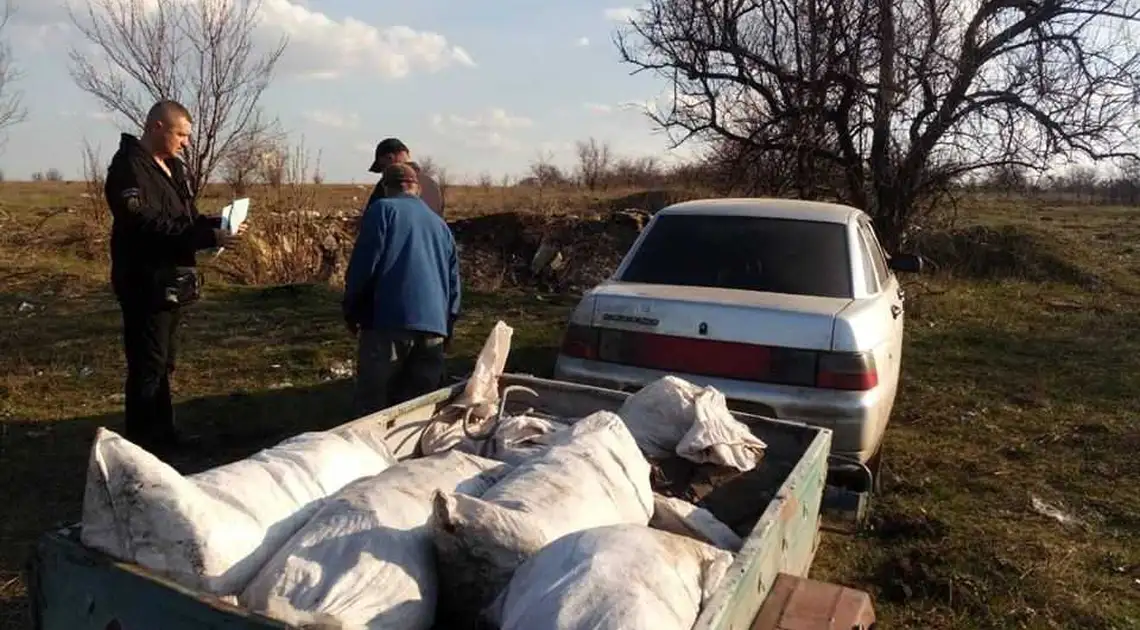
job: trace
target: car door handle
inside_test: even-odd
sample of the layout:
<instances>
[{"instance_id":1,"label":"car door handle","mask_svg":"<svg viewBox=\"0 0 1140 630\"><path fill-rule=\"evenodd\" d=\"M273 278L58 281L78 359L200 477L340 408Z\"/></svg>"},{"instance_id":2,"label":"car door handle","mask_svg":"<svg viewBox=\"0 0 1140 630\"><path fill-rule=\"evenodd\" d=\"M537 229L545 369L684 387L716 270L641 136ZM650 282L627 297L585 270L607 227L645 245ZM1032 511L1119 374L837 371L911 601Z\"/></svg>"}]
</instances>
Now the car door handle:
<instances>
[{"instance_id":1,"label":"car door handle","mask_svg":"<svg viewBox=\"0 0 1140 630\"><path fill-rule=\"evenodd\" d=\"M903 309L901 305L896 304L891 306L890 310L893 318L898 319L902 313Z\"/></svg>"}]
</instances>

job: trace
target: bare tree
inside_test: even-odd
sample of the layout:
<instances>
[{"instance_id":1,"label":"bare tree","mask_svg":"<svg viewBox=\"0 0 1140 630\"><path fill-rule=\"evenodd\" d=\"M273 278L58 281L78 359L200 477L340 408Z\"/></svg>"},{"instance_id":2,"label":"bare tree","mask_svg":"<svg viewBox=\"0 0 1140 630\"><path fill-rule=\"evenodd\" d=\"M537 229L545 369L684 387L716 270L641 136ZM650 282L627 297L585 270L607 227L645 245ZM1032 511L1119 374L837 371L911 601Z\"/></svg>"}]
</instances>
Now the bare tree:
<instances>
[{"instance_id":1,"label":"bare tree","mask_svg":"<svg viewBox=\"0 0 1140 630\"><path fill-rule=\"evenodd\" d=\"M984 181L985 186L995 192L1002 193L1007 196L1024 195L1029 186L1029 175L1027 169L1018 164L1000 164L988 170L988 176Z\"/></svg>"},{"instance_id":2,"label":"bare tree","mask_svg":"<svg viewBox=\"0 0 1140 630\"><path fill-rule=\"evenodd\" d=\"M259 181L275 189L279 189L286 183L289 173L291 149L283 139L282 141L264 146L254 159L256 176Z\"/></svg>"},{"instance_id":3,"label":"bare tree","mask_svg":"<svg viewBox=\"0 0 1140 630\"><path fill-rule=\"evenodd\" d=\"M429 156L426 156L422 158L414 161L420 172L428 176L429 177L436 178L438 173L439 167L433 158Z\"/></svg>"},{"instance_id":4,"label":"bare tree","mask_svg":"<svg viewBox=\"0 0 1140 630\"><path fill-rule=\"evenodd\" d=\"M22 94L15 89L15 82L19 79L19 74L13 63L11 47L3 37L5 28L12 14L12 6L10 0L5 0L0 11L0 131L25 120L26 112L22 102Z\"/></svg>"},{"instance_id":5,"label":"bare tree","mask_svg":"<svg viewBox=\"0 0 1140 630\"><path fill-rule=\"evenodd\" d=\"M602 178L604 185L623 187L653 187L661 185L663 170L657 158L650 156L644 156L635 158L627 157L614 158Z\"/></svg>"},{"instance_id":6,"label":"bare tree","mask_svg":"<svg viewBox=\"0 0 1140 630\"><path fill-rule=\"evenodd\" d=\"M122 116L130 124L141 125L150 106L159 99L176 99L190 108L195 116L194 135L188 157L195 189L203 188L227 154L273 127L261 115L258 103L287 44L284 38L263 54L258 53L253 34L259 23L260 0L196 0L192 2L154 2L150 0L89 0L80 16L68 7L74 27L103 55L105 63L96 64L97 57L76 46L70 52L72 77L80 88L97 98L105 108Z\"/></svg>"},{"instance_id":7,"label":"bare tree","mask_svg":"<svg viewBox=\"0 0 1140 630\"><path fill-rule=\"evenodd\" d=\"M565 175L559 167L553 163L553 154L549 152L540 152L536 159L529 167L529 177L526 179L531 179L541 188L549 186L557 186L565 184L568 181Z\"/></svg>"},{"instance_id":8,"label":"bare tree","mask_svg":"<svg viewBox=\"0 0 1140 630\"><path fill-rule=\"evenodd\" d=\"M577 141L576 146L576 153L578 161L578 176L581 183L591 191L596 190L601 185L605 183L605 179L610 170L611 152L608 143L600 143L592 137L585 141Z\"/></svg>"},{"instance_id":9,"label":"bare tree","mask_svg":"<svg viewBox=\"0 0 1140 630\"><path fill-rule=\"evenodd\" d=\"M672 82L673 104L649 115L680 144L692 138L725 143L782 160L794 175L795 186L812 196L828 193L869 210L890 246L896 245L925 202L961 175L1007 163L1040 170L1059 155L1083 154L1094 159L1133 155L1140 76L1140 42L1126 31L1137 20L1140 0L984 0L965 4L951 0L651 0L616 42L623 59L641 71L657 72Z\"/></svg>"},{"instance_id":10,"label":"bare tree","mask_svg":"<svg viewBox=\"0 0 1140 630\"><path fill-rule=\"evenodd\" d=\"M262 129L256 133L246 134L234 140L226 154L221 157L219 166L223 180L229 185L235 195L244 195L249 189L263 174L264 156L277 150L284 142L285 138L283 134L271 129Z\"/></svg>"}]
</instances>

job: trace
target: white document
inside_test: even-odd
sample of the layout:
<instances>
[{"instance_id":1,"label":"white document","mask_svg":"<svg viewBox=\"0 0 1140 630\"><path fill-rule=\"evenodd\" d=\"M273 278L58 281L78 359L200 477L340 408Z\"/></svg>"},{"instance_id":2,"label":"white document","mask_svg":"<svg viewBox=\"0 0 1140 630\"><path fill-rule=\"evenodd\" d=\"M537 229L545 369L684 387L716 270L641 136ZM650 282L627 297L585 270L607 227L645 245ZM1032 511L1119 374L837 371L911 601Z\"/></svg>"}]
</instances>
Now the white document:
<instances>
[{"instance_id":1,"label":"white document","mask_svg":"<svg viewBox=\"0 0 1140 630\"><path fill-rule=\"evenodd\" d=\"M236 234L240 226L247 219L250 202L250 198L242 198L234 201L221 210L222 228L228 230L230 234Z\"/></svg>"}]
</instances>

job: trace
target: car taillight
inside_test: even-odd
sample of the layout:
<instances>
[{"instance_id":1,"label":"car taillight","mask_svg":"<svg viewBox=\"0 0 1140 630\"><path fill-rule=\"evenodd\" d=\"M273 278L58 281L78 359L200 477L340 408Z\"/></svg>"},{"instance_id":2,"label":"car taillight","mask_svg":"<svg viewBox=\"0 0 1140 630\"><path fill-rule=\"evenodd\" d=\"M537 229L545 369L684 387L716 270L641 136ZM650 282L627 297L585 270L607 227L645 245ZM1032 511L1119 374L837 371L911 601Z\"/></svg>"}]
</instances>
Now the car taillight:
<instances>
[{"instance_id":1,"label":"car taillight","mask_svg":"<svg viewBox=\"0 0 1140 630\"><path fill-rule=\"evenodd\" d=\"M593 360L598 358L598 343L599 339L598 330L593 327L575 324L571 324L567 327L562 344L562 353L570 357Z\"/></svg>"},{"instance_id":2,"label":"car taillight","mask_svg":"<svg viewBox=\"0 0 1140 630\"><path fill-rule=\"evenodd\" d=\"M861 353L846 353L824 352L819 355L818 368L816 378L816 386L820 388L853 391L866 391L874 388L878 383L877 371L873 355L869 352Z\"/></svg>"},{"instance_id":3,"label":"car taillight","mask_svg":"<svg viewBox=\"0 0 1140 630\"><path fill-rule=\"evenodd\" d=\"M747 381L800 386L814 386L816 377L816 353L812 351L735 342L627 331L600 329L598 347L598 360L647 368L673 373L685 373Z\"/></svg>"}]
</instances>

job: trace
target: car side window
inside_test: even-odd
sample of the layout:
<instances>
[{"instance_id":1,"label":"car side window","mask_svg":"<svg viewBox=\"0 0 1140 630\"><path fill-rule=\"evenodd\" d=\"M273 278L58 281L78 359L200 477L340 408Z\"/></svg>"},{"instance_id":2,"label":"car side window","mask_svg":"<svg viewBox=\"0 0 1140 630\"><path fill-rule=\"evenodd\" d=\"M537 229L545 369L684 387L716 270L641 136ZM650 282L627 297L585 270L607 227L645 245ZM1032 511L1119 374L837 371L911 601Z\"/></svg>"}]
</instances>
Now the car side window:
<instances>
[{"instance_id":1,"label":"car side window","mask_svg":"<svg viewBox=\"0 0 1140 630\"><path fill-rule=\"evenodd\" d=\"M873 295L878 293L880 286L877 271L872 260L872 250L861 224L857 230L860 242L859 255L862 265L866 290L869 295Z\"/></svg>"},{"instance_id":2,"label":"car side window","mask_svg":"<svg viewBox=\"0 0 1140 630\"><path fill-rule=\"evenodd\" d=\"M860 222L860 229L867 248L867 252L871 259L878 280L879 286L886 286L890 278L890 271L887 264L883 248L878 240L873 228L868 222Z\"/></svg>"}]
</instances>

